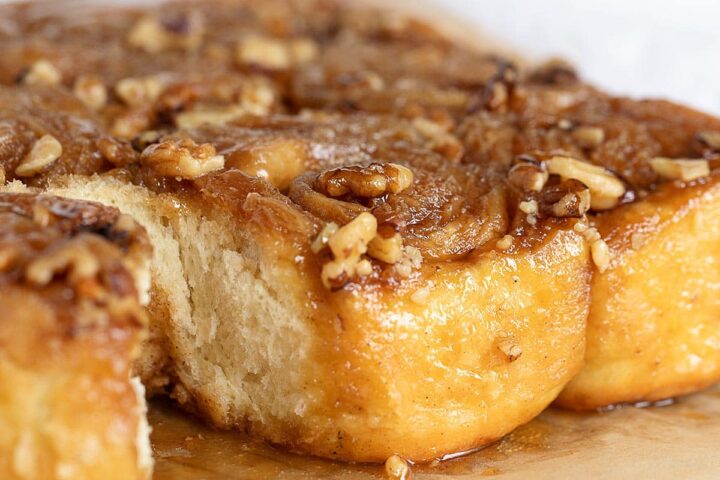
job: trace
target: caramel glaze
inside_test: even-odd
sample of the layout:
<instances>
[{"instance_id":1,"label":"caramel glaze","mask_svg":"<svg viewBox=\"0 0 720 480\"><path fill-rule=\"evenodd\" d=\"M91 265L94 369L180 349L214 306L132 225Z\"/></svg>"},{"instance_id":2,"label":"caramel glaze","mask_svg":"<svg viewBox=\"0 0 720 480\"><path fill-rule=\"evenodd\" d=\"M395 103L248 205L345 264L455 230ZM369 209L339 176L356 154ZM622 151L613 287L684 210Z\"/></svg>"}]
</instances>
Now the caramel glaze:
<instances>
[{"instance_id":1,"label":"caramel glaze","mask_svg":"<svg viewBox=\"0 0 720 480\"><path fill-rule=\"evenodd\" d=\"M2 219L0 231L0 248L3 252L4 264L0 274L0 287L27 288L39 294L56 312L59 325L70 338L85 329L94 327L93 313L88 311L86 302L104 304L108 300L98 300L98 289L114 301L126 301L136 306L110 318L117 323L116 328L128 328L138 336L147 319L135 301L138 296L134 269L144 267L151 249L143 229L132 222L130 230L117 227L118 211L98 204L30 194L0 194L0 215ZM81 249L101 262L97 277L78 282L65 282L61 277L44 285L33 285L27 278L27 269L35 259L51 256L64 247Z\"/></svg>"}]
</instances>

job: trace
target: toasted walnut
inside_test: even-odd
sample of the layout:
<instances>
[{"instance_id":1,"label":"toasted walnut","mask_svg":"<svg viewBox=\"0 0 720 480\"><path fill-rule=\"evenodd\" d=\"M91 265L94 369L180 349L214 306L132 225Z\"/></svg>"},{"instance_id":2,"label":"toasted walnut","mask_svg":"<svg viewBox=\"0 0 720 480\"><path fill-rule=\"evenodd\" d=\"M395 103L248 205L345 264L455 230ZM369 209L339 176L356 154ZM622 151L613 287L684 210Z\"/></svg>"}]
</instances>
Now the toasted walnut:
<instances>
[{"instance_id":1,"label":"toasted walnut","mask_svg":"<svg viewBox=\"0 0 720 480\"><path fill-rule=\"evenodd\" d=\"M116 117L112 124L110 132L114 137L118 137L123 139L130 140L149 128L151 120L147 110L140 108L136 108Z\"/></svg>"},{"instance_id":2,"label":"toasted walnut","mask_svg":"<svg viewBox=\"0 0 720 480\"><path fill-rule=\"evenodd\" d=\"M54 275L65 271L69 272L68 279L75 284L84 279L94 277L100 271L100 263L96 257L82 241L82 237L78 237L73 241L69 242L57 249L36 259L29 264L25 272L25 276L28 281L37 285L47 285L52 279Z\"/></svg>"},{"instance_id":3,"label":"toasted walnut","mask_svg":"<svg viewBox=\"0 0 720 480\"><path fill-rule=\"evenodd\" d=\"M581 147L588 148L596 148L605 140L605 133L603 129L598 127L581 126L573 130L572 135Z\"/></svg>"},{"instance_id":4,"label":"toasted walnut","mask_svg":"<svg viewBox=\"0 0 720 480\"><path fill-rule=\"evenodd\" d=\"M241 92L241 101L240 105L250 114L260 116L266 115L270 113L272 107L276 100L277 94L268 81L263 79L255 79L248 84Z\"/></svg>"},{"instance_id":5,"label":"toasted walnut","mask_svg":"<svg viewBox=\"0 0 720 480\"><path fill-rule=\"evenodd\" d=\"M413 173L409 168L391 163L382 164L374 163L367 166L354 166L342 167L325 171L320 174L315 183L315 189L332 197L339 197L349 194L363 198L372 198L381 196L387 193L399 193L409 187L413 180Z\"/></svg>"},{"instance_id":6,"label":"toasted walnut","mask_svg":"<svg viewBox=\"0 0 720 480\"><path fill-rule=\"evenodd\" d=\"M609 248L606 242L602 239L598 239L591 242L591 253L592 259L598 270L601 273L605 272L609 267L611 257Z\"/></svg>"},{"instance_id":7,"label":"toasted walnut","mask_svg":"<svg viewBox=\"0 0 720 480\"><path fill-rule=\"evenodd\" d=\"M534 191L538 192L542 190L548 179L549 173L541 167L543 166L525 162L514 165L508 172L508 179L510 183L524 191Z\"/></svg>"},{"instance_id":8,"label":"toasted walnut","mask_svg":"<svg viewBox=\"0 0 720 480\"><path fill-rule=\"evenodd\" d=\"M509 249L512 245L514 241L514 237L510 235L506 235L496 242L496 247L501 250L505 250Z\"/></svg>"},{"instance_id":9,"label":"toasted walnut","mask_svg":"<svg viewBox=\"0 0 720 480\"><path fill-rule=\"evenodd\" d=\"M506 358L508 362L515 362L522 354L522 350L519 344L512 334L504 331L500 331L496 340L496 345Z\"/></svg>"},{"instance_id":10,"label":"toasted walnut","mask_svg":"<svg viewBox=\"0 0 720 480\"><path fill-rule=\"evenodd\" d=\"M413 125L424 138L428 140L427 144L430 149L442 155L449 160L459 160L464 150L461 142L455 136L450 133L441 125L435 122L422 117L417 117L412 120Z\"/></svg>"},{"instance_id":11,"label":"toasted walnut","mask_svg":"<svg viewBox=\"0 0 720 480\"><path fill-rule=\"evenodd\" d=\"M245 148L230 152L226 156L226 164L228 168L236 168L250 175L263 178L276 187L281 190L287 189L291 182L305 171L308 160L308 146L303 140L293 138L279 137L259 141Z\"/></svg>"},{"instance_id":12,"label":"toasted walnut","mask_svg":"<svg viewBox=\"0 0 720 480\"><path fill-rule=\"evenodd\" d=\"M307 38L300 38L290 41L288 46L289 52L294 64L306 63L316 58L318 54L318 46L314 40Z\"/></svg>"},{"instance_id":13,"label":"toasted walnut","mask_svg":"<svg viewBox=\"0 0 720 480\"><path fill-rule=\"evenodd\" d=\"M327 244L330 237L336 233L339 227L335 222L331 222L326 224L315 239L311 245L311 250L315 253L320 252Z\"/></svg>"},{"instance_id":14,"label":"toasted walnut","mask_svg":"<svg viewBox=\"0 0 720 480\"><path fill-rule=\"evenodd\" d=\"M154 102L159 96L162 91L163 86L159 79L149 75L148 77L126 78L119 81L115 86L115 92L124 103L130 106L139 106Z\"/></svg>"},{"instance_id":15,"label":"toasted walnut","mask_svg":"<svg viewBox=\"0 0 720 480\"><path fill-rule=\"evenodd\" d=\"M480 110L501 111L506 110L513 95L518 77L518 73L516 68L512 63L505 61L501 61L495 74L485 85L480 94L473 100L468 109L472 114Z\"/></svg>"},{"instance_id":16,"label":"toasted walnut","mask_svg":"<svg viewBox=\"0 0 720 480\"><path fill-rule=\"evenodd\" d=\"M537 201L533 200L528 200L520 202L518 208L524 213L530 215L535 215L538 211L538 206Z\"/></svg>"},{"instance_id":17,"label":"toasted walnut","mask_svg":"<svg viewBox=\"0 0 720 480\"><path fill-rule=\"evenodd\" d=\"M404 246L400 260L395 265L395 271L402 277L408 278L412 273L412 271L417 269L421 266L423 258L420 250L415 247L409 246Z\"/></svg>"},{"instance_id":18,"label":"toasted walnut","mask_svg":"<svg viewBox=\"0 0 720 480\"><path fill-rule=\"evenodd\" d=\"M15 174L20 177L30 177L39 173L49 165L56 161L62 154L63 149L61 144L53 135L46 134L36 141L30 151L16 168Z\"/></svg>"},{"instance_id":19,"label":"toasted walnut","mask_svg":"<svg viewBox=\"0 0 720 480\"><path fill-rule=\"evenodd\" d=\"M587 186L578 180L570 179L547 188L542 193L542 209L543 213L557 217L564 218L572 217L576 218L580 218L589 210L591 197L590 192Z\"/></svg>"},{"instance_id":20,"label":"toasted walnut","mask_svg":"<svg viewBox=\"0 0 720 480\"><path fill-rule=\"evenodd\" d=\"M361 71L345 72L335 76L331 79L334 86L343 89L368 89L372 91L381 91L385 89L385 82L381 76L376 72L371 70L359 70Z\"/></svg>"},{"instance_id":21,"label":"toasted walnut","mask_svg":"<svg viewBox=\"0 0 720 480\"><path fill-rule=\"evenodd\" d=\"M609 268L611 259L611 253L607 244L601 237L597 229L588 225L585 218L574 225L574 231L578 233L590 244L591 254L591 258L597 269L601 274Z\"/></svg>"},{"instance_id":22,"label":"toasted walnut","mask_svg":"<svg viewBox=\"0 0 720 480\"><path fill-rule=\"evenodd\" d=\"M393 455L388 457L385 463L385 470L390 480L408 480L410 477L410 468L407 462L401 457L397 455Z\"/></svg>"},{"instance_id":23,"label":"toasted walnut","mask_svg":"<svg viewBox=\"0 0 720 480\"><path fill-rule=\"evenodd\" d=\"M93 75L80 75L75 81L73 89L74 95L84 104L89 108L93 110L98 110L106 105L108 97L107 89L103 81L99 76Z\"/></svg>"},{"instance_id":24,"label":"toasted walnut","mask_svg":"<svg viewBox=\"0 0 720 480\"><path fill-rule=\"evenodd\" d=\"M589 242L593 242L601 239L600 235L596 228L585 225L585 228L580 232L585 239Z\"/></svg>"},{"instance_id":25,"label":"toasted walnut","mask_svg":"<svg viewBox=\"0 0 720 480\"><path fill-rule=\"evenodd\" d=\"M560 119L557 123L557 127L562 130L567 131L572 131L575 127L575 123L572 121L568 119L562 118L564 119Z\"/></svg>"},{"instance_id":26,"label":"toasted walnut","mask_svg":"<svg viewBox=\"0 0 720 480\"><path fill-rule=\"evenodd\" d=\"M53 220L53 216L49 209L44 205L38 202L33 205L32 210L32 218L34 222L44 228L49 226Z\"/></svg>"},{"instance_id":27,"label":"toasted walnut","mask_svg":"<svg viewBox=\"0 0 720 480\"><path fill-rule=\"evenodd\" d=\"M220 107L200 107L179 113L174 117L175 123L179 128L188 129L195 128L205 124L212 125L222 125L227 123L248 113L241 105L234 104Z\"/></svg>"},{"instance_id":28,"label":"toasted walnut","mask_svg":"<svg viewBox=\"0 0 720 480\"><path fill-rule=\"evenodd\" d=\"M381 225L378 229L378 233L370 242L368 246L368 255L374 258L389 264L395 264L401 259L403 250L403 243L402 236L393 229L391 225Z\"/></svg>"},{"instance_id":29,"label":"toasted walnut","mask_svg":"<svg viewBox=\"0 0 720 480\"><path fill-rule=\"evenodd\" d=\"M215 147L210 144L203 144L199 145L189 139L181 139L179 140L167 140L149 146L141 153L141 162L155 171L158 175L191 179L224 168L225 158L221 155L216 155Z\"/></svg>"},{"instance_id":30,"label":"toasted walnut","mask_svg":"<svg viewBox=\"0 0 720 480\"><path fill-rule=\"evenodd\" d=\"M261 82L243 89L239 103L220 106L199 106L190 110L179 113L174 117L175 123L178 127L185 129L194 128L204 124L217 125L225 124L244 115L264 116L269 114L275 101L275 91L268 85Z\"/></svg>"},{"instance_id":31,"label":"toasted walnut","mask_svg":"<svg viewBox=\"0 0 720 480\"><path fill-rule=\"evenodd\" d=\"M46 60L41 59L34 62L27 72L22 78L22 82L29 85L58 85L62 80L62 74L53 64Z\"/></svg>"},{"instance_id":32,"label":"toasted walnut","mask_svg":"<svg viewBox=\"0 0 720 480\"><path fill-rule=\"evenodd\" d=\"M532 199L525 201L521 201L518 206L520 211L526 214L526 219L527 223L534 226L537 222L537 214L539 210L537 201Z\"/></svg>"},{"instance_id":33,"label":"toasted walnut","mask_svg":"<svg viewBox=\"0 0 720 480\"><path fill-rule=\"evenodd\" d=\"M660 157L650 160L650 165L655 172L662 177L675 180L690 181L710 175L709 161L702 159L675 159Z\"/></svg>"},{"instance_id":34,"label":"toasted walnut","mask_svg":"<svg viewBox=\"0 0 720 480\"><path fill-rule=\"evenodd\" d=\"M202 43L204 32L204 18L198 11L187 13L181 13L161 20L150 16L143 17L135 24L128 34L127 41L132 46L150 53L158 53L170 49L196 50Z\"/></svg>"},{"instance_id":35,"label":"toasted walnut","mask_svg":"<svg viewBox=\"0 0 720 480\"><path fill-rule=\"evenodd\" d=\"M705 131L698 134L700 141L711 149L720 152L720 131Z\"/></svg>"},{"instance_id":36,"label":"toasted walnut","mask_svg":"<svg viewBox=\"0 0 720 480\"><path fill-rule=\"evenodd\" d=\"M547 168L550 173L560 175L564 180L571 179L579 180L589 188L591 196L590 203L591 208L595 210L606 210L614 207L619 204L621 198L626 192L624 183L605 168L568 157L556 156L547 161Z\"/></svg>"},{"instance_id":37,"label":"toasted walnut","mask_svg":"<svg viewBox=\"0 0 720 480\"><path fill-rule=\"evenodd\" d=\"M338 288L343 286L355 276L363 273L368 275L367 264L362 264L361 257L366 252L368 243L374 238L377 232L377 221L371 213L363 212L349 223L338 229L335 233L331 235L327 242L333 255L334 259L323 266L321 274L321 280L326 288Z\"/></svg>"},{"instance_id":38,"label":"toasted walnut","mask_svg":"<svg viewBox=\"0 0 720 480\"><path fill-rule=\"evenodd\" d=\"M253 35L244 39L238 44L237 51L237 60L244 65L255 65L270 70L283 70L290 67L292 59L290 50L284 42L270 37Z\"/></svg>"}]
</instances>

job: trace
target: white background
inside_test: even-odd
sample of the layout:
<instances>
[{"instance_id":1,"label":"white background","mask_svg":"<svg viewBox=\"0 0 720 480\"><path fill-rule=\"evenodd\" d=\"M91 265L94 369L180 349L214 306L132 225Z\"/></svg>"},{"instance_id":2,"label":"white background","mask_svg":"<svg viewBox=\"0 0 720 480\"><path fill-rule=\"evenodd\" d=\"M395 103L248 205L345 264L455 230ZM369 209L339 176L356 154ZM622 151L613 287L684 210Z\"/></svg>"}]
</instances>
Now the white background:
<instances>
[{"instance_id":1,"label":"white background","mask_svg":"<svg viewBox=\"0 0 720 480\"><path fill-rule=\"evenodd\" d=\"M462 20L475 22L485 32L535 59L558 55L571 60L579 69L584 78L615 93L668 98L684 102L709 112L720 114L720 0L498 0L430 0L457 13Z\"/></svg>"}]
</instances>

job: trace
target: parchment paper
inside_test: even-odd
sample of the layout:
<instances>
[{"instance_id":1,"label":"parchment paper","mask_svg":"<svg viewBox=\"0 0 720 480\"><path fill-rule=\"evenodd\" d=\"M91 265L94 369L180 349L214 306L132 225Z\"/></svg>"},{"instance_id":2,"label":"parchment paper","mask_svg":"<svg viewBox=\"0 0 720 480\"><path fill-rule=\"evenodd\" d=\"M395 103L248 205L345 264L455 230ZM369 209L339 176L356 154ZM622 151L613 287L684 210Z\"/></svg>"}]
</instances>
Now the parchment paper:
<instances>
[{"instance_id":1,"label":"parchment paper","mask_svg":"<svg viewBox=\"0 0 720 480\"><path fill-rule=\"evenodd\" d=\"M655 480L686 479L720 479L720 389L716 388L706 392L683 398L668 406L639 408L625 407L602 413L579 414L551 408L534 421L520 428L501 441L471 455L433 465L413 467L414 480L478 479L490 477L504 480L587 479L651 479ZM155 480L315 479L385 479L382 467L347 465L284 453L238 433L214 431L175 411L168 404L156 403L151 408L150 418L154 429L152 437L156 460Z\"/></svg>"}]
</instances>

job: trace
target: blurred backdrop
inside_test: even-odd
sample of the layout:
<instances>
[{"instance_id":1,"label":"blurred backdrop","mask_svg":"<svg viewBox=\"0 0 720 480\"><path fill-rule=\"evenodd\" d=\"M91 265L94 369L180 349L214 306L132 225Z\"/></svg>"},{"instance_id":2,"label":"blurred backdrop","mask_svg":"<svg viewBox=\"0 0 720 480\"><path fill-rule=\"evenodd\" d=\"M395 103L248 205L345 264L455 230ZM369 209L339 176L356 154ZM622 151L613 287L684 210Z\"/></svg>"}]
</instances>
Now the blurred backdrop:
<instances>
[{"instance_id":1,"label":"blurred backdrop","mask_svg":"<svg viewBox=\"0 0 720 480\"><path fill-rule=\"evenodd\" d=\"M508 44L534 60L556 55L572 61L586 79L615 93L639 96L663 97L682 101L709 112L720 114L720 0L430 0L435 4L451 10L466 22L473 22L490 35Z\"/></svg>"},{"instance_id":2,"label":"blurred backdrop","mask_svg":"<svg viewBox=\"0 0 720 480\"><path fill-rule=\"evenodd\" d=\"M661 97L683 102L705 111L720 115L720 0L344 0L349 2L358 1L423 12L435 19L439 12L448 11L466 27L499 40L529 58L538 60L558 55L573 62L584 78L616 94L649 97ZM73 1L145 4L155 3L159 0L46 0L57 6L67 1ZM1 4L11 0L0 0Z\"/></svg>"}]
</instances>

